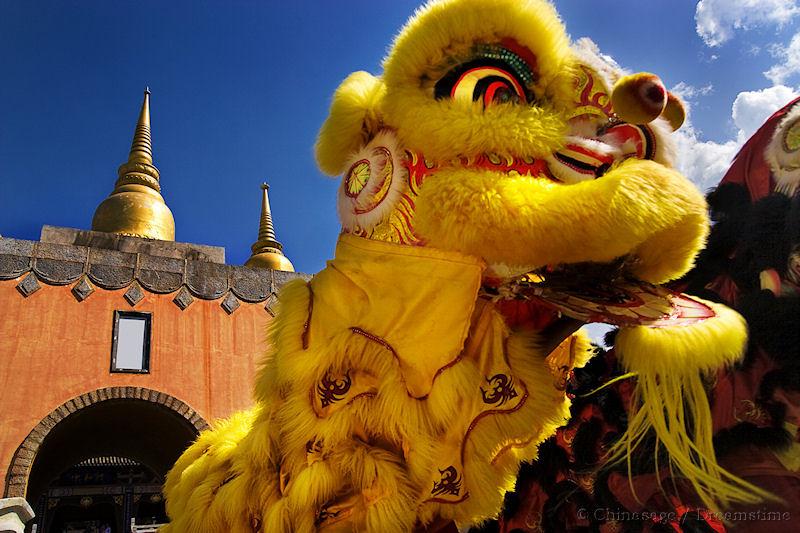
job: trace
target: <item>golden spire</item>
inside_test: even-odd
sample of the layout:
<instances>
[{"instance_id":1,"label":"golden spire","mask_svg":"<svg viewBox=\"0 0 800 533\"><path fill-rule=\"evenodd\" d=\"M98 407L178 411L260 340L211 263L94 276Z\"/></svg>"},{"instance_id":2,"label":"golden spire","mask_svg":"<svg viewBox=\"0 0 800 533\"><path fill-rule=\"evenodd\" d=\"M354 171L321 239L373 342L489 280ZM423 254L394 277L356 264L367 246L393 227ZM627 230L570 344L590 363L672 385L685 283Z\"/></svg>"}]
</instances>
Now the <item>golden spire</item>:
<instances>
[{"instance_id":1,"label":"golden spire","mask_svg":"<svg viewBox=\"0 0 800 533\"><path fill-rule=\"evenodd\" d=\"M152 156L152 147L150 127L150 121L149 102L150 94L149 87L145 87L144 98L135 130L131 148L129 155L128 163L136 162L146 164L152 166L153 161Z\"/></svg>"},{"instance_id":2,"label":"golden spire","mask_svg":"<svg viewBox=\"0 0 800 533\"><path fill-rule=\"evenodd\" d=\"M245 266L294 272L294 268L291 262L282 254L282 244L277 241L272 220L268 194L269 185L266 183L261 184L262 194L262 199L261 216L259 228L258 240L251 246L252 254L245 264Z\"/></svg>"},{"instance_id":3,"label":"golden spire","mask_svg":"<svg viewBox=\"0 0 800 533\"><path fill-rule=\"evenodd\" d=\"M128 161L118 168L118 179L112 192L97 208L92 223L92 230L146 238L173 241L175 232L173 216L160 193L159 172L153 164L149 106L150 92L146 87L141 109L135 130Z\"/></svg>"}]
</instances>

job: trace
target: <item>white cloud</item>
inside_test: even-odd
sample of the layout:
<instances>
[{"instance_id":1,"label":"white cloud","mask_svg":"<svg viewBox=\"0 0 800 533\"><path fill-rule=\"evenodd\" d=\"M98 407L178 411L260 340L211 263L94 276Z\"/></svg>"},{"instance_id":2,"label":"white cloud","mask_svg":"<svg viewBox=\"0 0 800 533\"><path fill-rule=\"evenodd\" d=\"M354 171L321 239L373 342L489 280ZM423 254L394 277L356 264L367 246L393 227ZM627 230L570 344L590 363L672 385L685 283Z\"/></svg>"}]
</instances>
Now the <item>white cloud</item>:
<instances>
[{"instance_id":1,"label":"white cloud","mask_svg":"<svg viewBox=\"0 0 800 533\"><path fill-rule=\"evenodd\" d=\"M709 83L706 85L701 87L697 87L681 81L669 90L674 94L680 97L685 102L694 102L698 97L711 95L714 91L713 84Z\"/></svg>"},{"instance_id":2,"label":"white cloud","mask_svg":"<svg viewBox=\"0 0 800 533\"><path fill-rule=\"evenodd\" d=\"M763 74L774 84L779 85L785 83L789 77L800 73L800 33L794 35L787 46L775 45L770 48L770 53L779 61L777 63Z\"/></svg>"},{"instance_id":3,"label":"white cloud","mask_svg":"<svg viewBox=\"0 0 800 533\"><path fill-rule=\"evenodd\" d=\"M697 89L684 83L680 83L670 90L684 98L687 108L687 123L674 135L678 156L677 168L703 191L715 187L729 167L733 158L744 143L764 122L772 114L791 100L795 94L795 90L785 86L777 86L755 91L740 92L733 104L731 115L737 130L735 137L724 142L705 141L701 139L701 133L696 130L691 122L691 105L693 96L687 97L686 94L697 95Z\"/></svg>"},{"instance_id":4,"label":"white cloud","mask_svg":"<svg viewBox=\"0 0 800 533\"><path fill-rule=\"evenodd\" d=\"M718 183L730 165L741 144L733 140L722 143L718 143L711 141L702 141L699 134L690 123L686 123L674 136L678 155L677 169L687 177L704 192L713 187Z\"/></svg>"},{"instance_id":5,"label":"white cloud","mask_svg":"<svg viewBox=\"0 0 800 533\"><path fill-rule=\"evenodd\" d=\"M796 90L782 85L777 85L763 90L742 92L737 95L732 108L732 116L734 123L738 129L737 138L738 142L744 142L762 125L767 118L794 98L796 94Z\"/></svg>"},{"instance_id":6,"label":"white cloud","mask_svg":"<svg viewBox=\"0 0 800 533\"><path fill-rule=\"evenodd\" d=\"M677 166L679 170L698 186L702 190L710 189L717 183L727 169L739 146L737 142L733 141L722 143L701 140L701 134L694 127L691 121L691 110L693 105L699 97L706 96L713 92L713 85L709 84L699 88L681 81L669 90L683 100L687 113L687 119L684 125L672 136L676 144L678 156Z\"/></svg>"},{"instance_id":7,"label":"white cloud","mask_svg":"<svg viewBox=\"0 0 800 533\"><path fill-rule=\"evenodd\" d=\"M795 16L800 13L797 0L700 0L697 5L695 14L696 30L698 34L708 46L715 47L719 46L731 39L735 30L746 30L752 27L770 25L782 26L787 23Z\"/></svg>"}]
</instances>

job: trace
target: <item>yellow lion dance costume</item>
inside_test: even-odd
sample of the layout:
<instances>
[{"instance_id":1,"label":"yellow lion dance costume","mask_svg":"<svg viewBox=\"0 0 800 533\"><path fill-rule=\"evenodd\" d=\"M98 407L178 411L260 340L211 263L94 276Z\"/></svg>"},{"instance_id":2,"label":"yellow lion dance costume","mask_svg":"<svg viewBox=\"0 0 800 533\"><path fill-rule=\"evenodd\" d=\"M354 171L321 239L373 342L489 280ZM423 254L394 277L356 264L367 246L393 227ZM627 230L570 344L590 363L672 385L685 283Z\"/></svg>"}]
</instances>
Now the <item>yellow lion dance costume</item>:
<instances>
[{"instance_id":1,"label":"yellow lion dance costume","mask_svg":"<svg viewBox=\"0 0 800 533\"><path fill-rule=\"evenodd\" d=\"M322 171L343 176L338 205L343 228L334 259L308 283L298 279L284 287L270 333L271 347L257 379L255 407L203 433L178 461L166 480L168 533L331 531L404 532L446 519L465 526L496 516L522 462L536 459L537 446L569 418L566 375L594 355L585 335L572 329L562 313L574 299L557 308L520 297L518 280L528 279L528 290L554 271L569 278L570 265L583 264L583 272L615 270L618 276L658 285L686 273L709 231L703 195L670 166L670 123L680 122L680 105L648 74L624 77L583 42L572 46L553 7L545 0L443 0L424 6L404 27L386 59L382 77L356 71L337 90L315 151ZM626 368L637 373L639 408L631 417L629 430L613 452L624 457L652 430L671 456L670 468L686 477L710 507L765 495L719 468L714 460L709 413L700 373L737 360L747 335L741 317L725 308L691 300L709 312L702 319L622 326L615 345Z\"/></svg>"}]
</instances>

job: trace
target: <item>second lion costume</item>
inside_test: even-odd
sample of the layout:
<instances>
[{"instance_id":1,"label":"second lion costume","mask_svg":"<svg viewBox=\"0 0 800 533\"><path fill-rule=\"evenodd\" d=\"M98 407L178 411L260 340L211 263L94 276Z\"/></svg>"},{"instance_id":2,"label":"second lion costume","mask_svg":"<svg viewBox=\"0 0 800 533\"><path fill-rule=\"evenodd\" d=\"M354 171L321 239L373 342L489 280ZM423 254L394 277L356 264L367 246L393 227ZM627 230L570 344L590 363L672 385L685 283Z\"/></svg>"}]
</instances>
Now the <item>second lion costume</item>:
<instances>
[{"instance_id":1,"label":"second lion costume","mask_svg":"<svg viewBox=\"0 0 800 533\"><path fill-rule=\"evenodd\" d=\"M665 292L655 287L688 271L709 230L703 196L671 166L669 132L680 123L681 107L653 75L623 76L585 44L571 45L553 6L542 0L446 0L425 5L406 25L392 47L380 78L360 71L347 78L336 92L316 149L321 170L342 177L338 206L343 228L334 259L308 283L298 280L284 287L270 335L270 348L256 383L256 406L202 434L177 462L166 483L168 532L408 531L442 519L469 525L496 515L522 461L534 460L539 445L570 415L564 384L571 369L582 365L594 354L584 333L570 334L568 316L623 324L616 345L624 364L638 375L640 406L616 452L621 458L652 430L669 453L673 466L711 507L765 495L719 468L714 460L702 374L739 358L746 335L742 319L727 308Z\"/></svg>"}]
</instances>

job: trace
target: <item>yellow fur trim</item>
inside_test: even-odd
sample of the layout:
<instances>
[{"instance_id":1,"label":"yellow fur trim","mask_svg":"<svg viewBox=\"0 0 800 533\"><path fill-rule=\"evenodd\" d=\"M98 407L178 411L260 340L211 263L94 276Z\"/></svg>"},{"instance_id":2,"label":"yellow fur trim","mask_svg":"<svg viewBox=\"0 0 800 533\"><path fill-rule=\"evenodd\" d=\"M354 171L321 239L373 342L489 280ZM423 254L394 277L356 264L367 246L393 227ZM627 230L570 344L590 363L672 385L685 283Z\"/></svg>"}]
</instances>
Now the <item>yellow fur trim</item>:
<instances>
[{"instance_id":1,"label":"yellow fur trim","mask_svg":"<svg viewBox=\"0 0 800 533\"><path fill-rule=\"evenodd\" d=\"M681 276L692 266L694 256L703 245L708 229L704 198L688 180L675 171L653 162L629 159L611 170L600 179L567 186L523 176L503 175L487 171L443 170L428 178L417 201L417 232L432 246L480 256L489 262L538 267L550 264L590 261L605 262L632 252L639 258L633 272L641 279L657 284Z\"/></svg>"},{"instance_id":2,"label":"yellow fur trim","mask_svg":"<svg viewBox=\"0 0 800 533\"><path fill-rule=\"evenodd\" d=\"M571 105L572 63L568 40L557 14L549 3L541 0L458 0L431 3L422 8L401 32L385 62L384 80L388 89L383 108L387 124L397 129L400 142L410 148L420 150L435 160L493 152L518 156L544 157L560 147L566 130L565 109ZM482 104L446 99L437 102L433 97L433 82L441 77L457 61L467 61L471 46L477 43L497 43L503 38L512 38L535 53L539 77L533 88L538 101L535 106L499 105L484 110Z\"/></svg>"},{"instance_id":3,"label":"yellow fur trim","mask_svg":"<svg viewBox=\"0 0 800 533\"><path fill-rule=\"evenodd\" d=\"M418 88L401 87L396 89L387 99L384 106L387 123L398 128L397 134L402 145L419 150L434 161L445 161L463 155L475 155L491 152L513 156L543 158L562 147L567 129L565 116L546 104L542 106L498 105L484 109L480 102L465 102L449 100L434 100L429 91L423 91Z\"/></svg>"},{"instance_id":4,"label":"yellow fur trim","mask_svg":"<svg viewBox=\"0 0 800 533\"><path fill-rule=\"evenodd\" d=\"M244 506L247 502L239 497L239 491L234 491L234 496L230 497L234 476L242 476L243 472L238 472L233 468L234 458L240 442L248 435L257 411L250 411L235 415L227 420L215 423L213 428L203 432L195 443L187 449L167 475L164 491L167 496L167 512L172 519L171 523L160 530L165 533L234 531L244 533L249 531L249 514ZM241 483L242 477L236 483Z\"/></svg>"},{"instance_id":5,"label":"yellow fur trim","mask_svg":"<svg viewBox=\"0 0 800 533\"><path fill-rule=\"evenodd\" d=\"M771 496L763 490L725 471L716 462L712 442L713 424L701 374L710 373L719 367L732 364L742 356L746 339L746 325L742 317L726 307L705 302L715 310L717 317L691 325L672 328L656 328L638 327L621 329L614 344L625 369L637 373L637 384L627 432L610 452L611 457L620 460L630 456L650 431L654 432L659 446L664 446L670 457L669 466L673 473L688 480L709 509L720 510L734 503L755 503Z\"/></svg>"},{"instance_id":6,"label":"yellow fur trim","mask_svg":"<svg viewBox=\"0 0 800 533\"><path fill-rule=\"evenodd\" d=\"M332 176L338 175L345 170L344 166L351 154L366 144L378 130L381 121L377 106L384 95L384 87L380 79L360 70L348 76L338 88L334 94L329 114L319 133L315 149L317 163L323 172Z\"/></svg>"},{"instance_id":7,"label":"yellow fur trim","mask_svg":"<svg viewBox=\"0 0 800 533\"><path fill-rule=\"evenodd\" d=\"M504 38L512 38L530 50L536 56L538 76L539 97L548 96L561 97L570 92L562 90L570 85L558 86L558 91L548 91L556 80L564 82L565 69L572 64L568 38L556 11L549 2L542 0L447 0L426 3L402 29L384 63L384 78L388 86L395 87L418 85L424 75L443 74L449 66L448 61L466 52L476 43L495 43ZM572 83L568 76L566 82Z\"/></svg>"},{"instance_id":8,"label":"yellow fur trim","mask_svg":"<svg viewBox=\"0 0 800 533\"><path fill-rule=\"evenodd\" d=\"M273 320L269 325L268 336L270 350L261 362L255 385L255 400L268 404L279 401L281 395L290 384L290 381L281 381L278 366L282 361L276 356L281 353L281 358L291 357L304 351L302 335L297 335L298 330L302 332L308 319L311 302L311 295L307 282L298 278L289 282L283 287L278 296L278 301L275 311L280 320Z\"/></svg>"}]
</instances>

